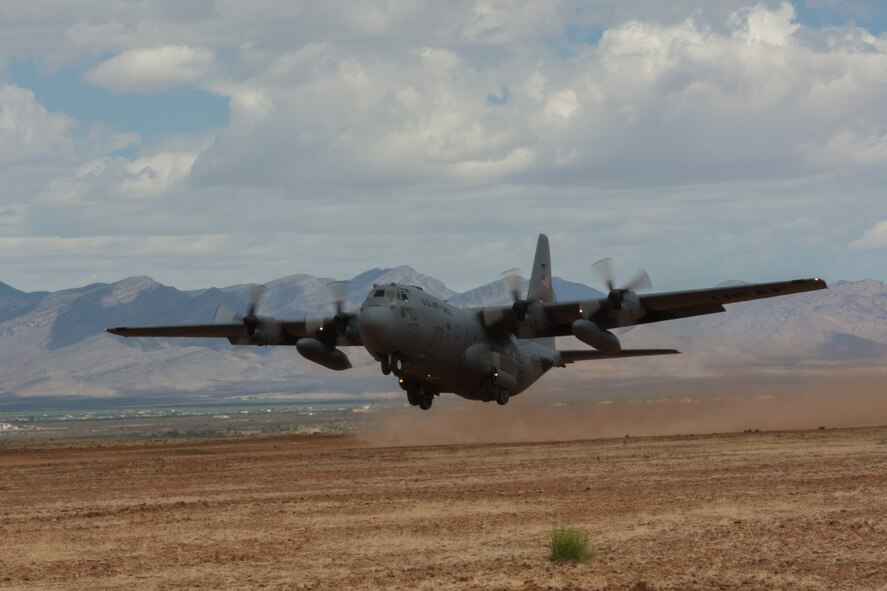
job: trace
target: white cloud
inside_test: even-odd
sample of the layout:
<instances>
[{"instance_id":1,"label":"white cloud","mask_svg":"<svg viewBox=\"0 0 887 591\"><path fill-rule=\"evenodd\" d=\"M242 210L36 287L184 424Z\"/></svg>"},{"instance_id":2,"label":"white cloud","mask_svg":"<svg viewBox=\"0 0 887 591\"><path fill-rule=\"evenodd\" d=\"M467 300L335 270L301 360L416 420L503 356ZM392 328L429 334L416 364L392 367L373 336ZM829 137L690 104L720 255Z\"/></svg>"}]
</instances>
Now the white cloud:
<instances>
[{"instance_id":1,"label":"white cloud","mask_svg":"<svg viewBox=\"0 0 887 591\"><path fill-rule=\"evenodd\" d=\"M499 43L510 42L541 34L559 34L564 21L563 11L566 3L554 1L538 2L517 2L506 0L480 0L473 3L472 11L459 31L464 40L486 43Z\"/></svg>"},{"instance_id":2,"label":"white cloud","mask_svg":"<svg viewBox=\"0 0 887 591\"><path fill-rule=\"evenodd\" d=\"M873 227L866 230L861 238L852 242L850 248L856 250L887 250L887 220L877 222Z\"/></svg>"},{"instance_id":3,"label":"white cloud","mask_svg":"<svg viewBox=\"0 0 887 591\"><path fill-rule=\"evenodd\" d=\"M884 143L882 106L887 87L887 53L847 49L826 50L801 43L793 7L784 2L772 8L762 4L733 12L722 31L692 19L666 25L635 20L607 28L598 45L586 45L572 58L515 45L510 52L473 60L471 52L452 48L419 48L406 52L399 47L310 44L275 58L242 84L216 88L232 97L232 123L194 166L202 183L255 182L278 187L380 183L399 188L421 182L508 182L527 181L585 184L684 184L754 178L798 178L852 165L878 173ZM484 31L500 30L498 3L475 4ZM492 105L486 97L507 90L505 105ZM547 29L549 16L541 18L540 28Z\"/></svg>"},{"instance_id":4,"label":"white cloud","mask_svg":"<svg viewBox=\"0 0 887 591\"><path fill-rule=\"evenodd\" d=\"M545 114L551 119L557 122L566 122L576 113L579 106L577 96L575 92L571 90L568 90L556 93L549 97L544 108Z\"/></svg>"},{"instance_id":5,"label":"white cloud","mask_svg":"<svg viewBox=\"0 0 887 591\"><path fill-rule=\"evenodd\" d=\"M179 188L190 172L197 156L196 152L176 152L163 151L134 159L118 157L108 157L92 160L83 164L71 175L55 179L36 198L38 202L51 205L96 204L119 199L141 199L164 196Z\"/></svg>"},{"instance_id":6,"label":"white cloud","mask_svg":"<svg viewBox=\"0 0 887 591\"><path fill-rule=\"evenodd\" d=\"M120 53L87 72L85 77L89 82L120 92L147 92L163 90L171 86L195 83L203 79L213 71L215 64L213 52L205 48L180 45L167 45L155 48L128 50Z\"/></svg>"},{"instance_id":7,"label":"white cloud","mask_svg":"<svg viewBox=\"0 0 887 591\"><path fill-rule=\"evenodd\" d=\"M51 113L35 100L34 93L30 90L7 84L0 87L0 162L11 162L39 158L72 157L74 144L72 135L76 125L75 120L61 113Z\"/></svg>"},{"instance_id":8,"label":"white cloud","mask_svg":"<svg viewBox=\"0 0 887 591\"><path fill-rule=\"evenodd\" d=\"M784 1L779 8L772 10L761 4L756 5L752 8L735 13L730 18L736 29L736 35L752 43L761 43L779 46L784 46L790 43L793 35L800 26L794 22L796 14L792 5Z\"/></svg>"},{"instance_id":9,"label":"white cloud","mask_svg":"<svg viewBox=\"0 0 887 591\"><path fill-rule=\"evenodd\" d=\"M490 273L484 253L530 248L536 231L549 231L558 252L557 269L587 279L587 255L617 255L671 278L674 288L736 277L754 279L760 265L774 264L767 277L780 278L778 264L825 274L824 260L844 278L849 243L866 243L865 226L884 218L882 186L887 180L887 121L883 107L887 89L887 38L850 25L823 29L800 24L791 5L780 0L670 1L634 0L515 2L456 0L445 9L404 0L305 2L276 0L125 3L99 0L75 9L60 1L47 17L24 2L5 10L0 27L0 55L31 55L46 68L114 56L90 70L87 80L119 92L144 92L186 83L230 98L230 123L207 137L96 132L72 128L76 139L43 144L37 159L68 153L71 159L49 170L39 163L6 167L2 173L16 200L1 198L0 235L54 234L86 237L140 221L140 234L229 236L188 252L201 258L202 282L235 283L241 271L261 264L266 279L292 271L346 274L377 265L409 263L466 287ZM243 258L233 245L262 253L261 263ZM877 256L857 254L851 262L857 270ZM494 271L521 261L494 262ZM132 258L147 252L132 248L125 252Z\"/></svg>"},{"instance_id":10,"label":"white cloud","mask_svg":"<svg viewBox=\"0 0 887 591\"><path fill-rule=\"evenodd\" d=\"M174 187L188 176L197 157L196 153L183 153L162 152L146 157L139 158L126 163L125 168L130 175L119 184L121 195L140 198L153 196L164 193Z\"/></svg>"}]
</instances>

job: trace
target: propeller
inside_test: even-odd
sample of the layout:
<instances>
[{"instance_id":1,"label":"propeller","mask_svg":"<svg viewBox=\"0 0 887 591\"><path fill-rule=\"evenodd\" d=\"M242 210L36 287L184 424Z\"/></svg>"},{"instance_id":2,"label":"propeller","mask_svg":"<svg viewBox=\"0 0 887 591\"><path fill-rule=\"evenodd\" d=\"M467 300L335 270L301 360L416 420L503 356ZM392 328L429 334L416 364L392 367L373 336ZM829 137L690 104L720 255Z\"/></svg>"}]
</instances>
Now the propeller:
<instances>
[{"instance_id":1,"label":"propeller","mask_svg":"<svg viewBox=\"0 0 887 591\"><path fill-rule=\"evenodd\" d=\"M647 272L641 269L637 271L632 277L623 287L619 288L615 287L612 259L608 258L604 258L592 264L590 268L608 288L608 299L613 309L617 311L621 309L625 293L651 289L652 283Z\"/></svg>"},{"instance_id":2,"label":"propeller","mask_svg":"<svg viewBox=\"0 0 887 591\"><path fill-rule=\"evenodd\" d=\"M241 319L247 330L248 336L253 336L256 332L259 322L256 312L257 308L267 289L265 285L257 284L250 284L249 289L247 314Z\"/></svg>"},{"instance_id":3,"label":"propeller","mask_svg":"<svg viewBox=\"0 0 887 591\"><path fill-rule=\"evenodd\" d=\"M333 318L333 325L337 333L341 335L345 334L348 328L349 320L348 314L344 312L345 298L347 282L343 281L332 281L326 285L330 291L332 302L334 306L335 314Z\"/></svg>"},{"instance_id":4,"label":"propeller","mask_svg":"<svg viewBox=\"0 0 887 591\"><path fill-rule=\"evenodd\" d=\"M521 282L520 271L517 267L504 271L501 275L505 282L513 301L512 310L516 320L522 323L526 318L529 306L529 302L525 299L521 297Z\"/></svg>"},{"instance_id":5,"label":"propeller","mask_svg":"<svg viewBox=\"0 0 887 591\"><path fill-rule=\"evenodd\" d=\"M249 338L255 335L259 325L259 319L256 313L259 304L267 288L263 285L255 284L249 284L248 289L247 310L245 315L241 316L223 303L218 306L215 312L213 321L217 324L221 324L242 323L246 329L246 336L238 340L238 344L249 344ZM237 348L234 352L234 356L241 357L247 354L247 348Z\"/></svg>"},{"instance_id":6,"label":"propeller","mask_svg":"<svg viewBox=\"0 0 887 591\"><path fill-rule=\"evenodd\" d=\"M258 325L258 319L256 312L258 306L267 288L263 285L255 284L249 284L248 289L247 311L244 316L240 316L223 303L218 306L214 315L214 323L223 324L242 322L247 329L250 336L254 335Z\"/></svg>"}]
</instances>

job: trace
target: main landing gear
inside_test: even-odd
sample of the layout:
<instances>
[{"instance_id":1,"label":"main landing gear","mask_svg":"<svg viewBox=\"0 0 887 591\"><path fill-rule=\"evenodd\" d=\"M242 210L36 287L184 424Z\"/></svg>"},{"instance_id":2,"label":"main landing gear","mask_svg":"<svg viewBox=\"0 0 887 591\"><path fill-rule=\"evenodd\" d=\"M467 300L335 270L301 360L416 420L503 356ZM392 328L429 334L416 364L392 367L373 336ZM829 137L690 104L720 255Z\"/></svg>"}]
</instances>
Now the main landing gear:
<instances>
[{"instance_id":1,"label":"main landing gear","mask_svg":"<svg viewBox=\"0 0 887 591\"><path fill-rule=\"evenodd\" d=\"M406 376L404 372L404 360L397 352L390 355L380 355L380 362L382 373L385 375L393 374L399 378L399 383L402 389L406 391L408 402L413 406L417 406L423 410L429 410L433 404L434 396L439 395L439 391L431 386L422 384L421 382L413 381Z\"/></svg>"},{"instance_id":2,"label":"main landing gear","mask_svg":"<svg viewBox=\"0 0 887 591\"><path fill-rule=\"evenodd\" d=\"M509 391L497 385L491 380L491 379L485 381L483 385L484 387L484 396L483 401L486 402L495 400L500 405L506 405L509 400Z\"/></svg>"},{"instance_id":3,"label":"main landing gear","mask_svg":"<svg viewBox=\"0 0 887 591\"><path fill-rule=\"evenodd\" d=\"M431 408L435 394L436 393L414 382L402 382L401 387L406 391L408 402L413 406L417 406L423 410L428 410Z\"/></svg>"},{"instance_id":4,"label":"main landing gear","mask_svg":"<svg viewBox=\"0 0 887 591\"><path fill-rule=\"evenodd\" d=\"M509 395L508 391L503 388L498 388L498 392L496 394L496 401L498 405L503 405L507 404L509 399Z\"/></svg>"}]
</instances>

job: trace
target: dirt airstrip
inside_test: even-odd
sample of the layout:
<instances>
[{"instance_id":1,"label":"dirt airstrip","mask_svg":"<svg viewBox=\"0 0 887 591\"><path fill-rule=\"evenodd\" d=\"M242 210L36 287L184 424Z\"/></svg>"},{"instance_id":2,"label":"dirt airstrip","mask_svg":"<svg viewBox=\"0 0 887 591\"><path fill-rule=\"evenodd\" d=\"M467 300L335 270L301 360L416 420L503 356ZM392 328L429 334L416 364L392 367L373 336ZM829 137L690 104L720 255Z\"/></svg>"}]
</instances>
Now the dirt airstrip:
<instances>
[{"instance_id":1,"label":"dirt airstrip","mask_svg":"<svg viewBox=\"0 0 887 591\"><path fill-rule=\"evenodd\" d=\"M7 589L607 589L887 589L887 427L836 430L613 439L565 442L386 447L351 436L287 436L188 441L4 444L0 449L0 588ZM548 564L546 544L552 526L560 521L584 530L597 553L593 561L582 566Z\"/></svg>"}]
</instances>

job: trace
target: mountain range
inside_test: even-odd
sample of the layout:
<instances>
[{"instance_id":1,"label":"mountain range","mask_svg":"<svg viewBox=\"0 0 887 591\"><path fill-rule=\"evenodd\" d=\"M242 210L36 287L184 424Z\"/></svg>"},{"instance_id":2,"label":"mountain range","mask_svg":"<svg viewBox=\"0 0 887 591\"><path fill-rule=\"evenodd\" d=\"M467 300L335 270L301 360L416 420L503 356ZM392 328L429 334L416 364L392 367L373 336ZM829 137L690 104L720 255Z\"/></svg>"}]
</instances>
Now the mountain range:
<instances>
[{"instance_id":1,"label":"mountain range","mask_svg":"<svg viewBox=\"0 0 887 591\"><path fill-rule=\"evenodd\" d=\"M349 372L331 372L302 359L292 347L232 347L226 341L158 339L124 339L102 332L106 326L209 323L219 305L243 311L251 287L246 285L183 291L143 276L53 292L24 292L0 282L0 399L41 396L66 397L265 397L337 398L400 392L391 377L382 376L373 360L360 348L347 351L355 367ZM580 383L604 383L609 379L655 379L662 376L716 376L742 368L801 372L813 367L862 367L881 372L887 359L887 284L873 280L834 283L829 290L729 306L725 314L639 327L622 336L626 347L677 347L684 352L679 361L666 358L577 364L550 383L554 386L579 379ZM368 270L344 284L345 309L355 310L374 284L403 283L415 285L458 306L483 306L510 302L509 284L504 278L462 293L448 289L444 283L406 266ZM330 279L298 274L268 282L260 312L283 319L330 311ZM586 285L555 278L554 287L559 300L597 298L604 294ZM566 338L561 347L585 347Z\"/></svg>"}]
</instances>

